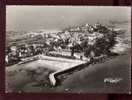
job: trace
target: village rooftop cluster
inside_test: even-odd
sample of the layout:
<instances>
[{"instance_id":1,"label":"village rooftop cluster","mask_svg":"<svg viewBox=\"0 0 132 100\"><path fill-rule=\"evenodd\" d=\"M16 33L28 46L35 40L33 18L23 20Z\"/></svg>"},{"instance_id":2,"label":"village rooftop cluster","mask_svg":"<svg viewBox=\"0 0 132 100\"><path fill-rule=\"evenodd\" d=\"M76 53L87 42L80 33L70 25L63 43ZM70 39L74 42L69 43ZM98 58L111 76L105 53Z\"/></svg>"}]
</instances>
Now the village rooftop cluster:
<instances>
[{"instance_id":1,"label":"village rooftop cluster","mask_svg":"<svg viewBox=\"0 0 132 100\"><path fill-rule=\"evenodd\" d=\"M70 27L57 32L52 31L52 32L39 31L33 32L29 32L23 35L25 36L20 36L23 38L19 39L11 40L11 42L7 44L6 49L6 58L5 56L6 65L12 65L17 63L21 61L26 58L41 54L49 56L62 57L68 58L71 59L75 59L86 60L90 61L97 57L104 55L107 56L113 55L114 51L113 53L111 50L115 45L117 43L116 38L119 33L119 31L115 31L114 28L111 28L106 26L99 23L93 24L95 25L86 24L74 27Z\"/></svg>"}]
</instances>

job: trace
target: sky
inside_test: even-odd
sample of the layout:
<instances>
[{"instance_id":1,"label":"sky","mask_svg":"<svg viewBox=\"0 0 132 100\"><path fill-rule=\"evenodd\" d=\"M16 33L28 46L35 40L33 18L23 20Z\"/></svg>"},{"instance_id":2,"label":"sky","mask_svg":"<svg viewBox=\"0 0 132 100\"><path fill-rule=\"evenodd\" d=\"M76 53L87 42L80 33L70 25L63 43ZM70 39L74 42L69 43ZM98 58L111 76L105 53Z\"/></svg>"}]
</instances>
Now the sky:
<instances>
[{"instance_id":1,"label":"sky","mask_svg":"<svg viewBox=\"0 0 132 100\"><path fill-rule=\"evenodd\" d=\"M131 21L131 8L129 7L120 7L104 6L106 7L101 6L97 7L99 6L24 6L20 5L22 6L7 6L6 9L6 30L23 31L28 31L44 29L49 30L61 30L67 27L72 26L88 23L91 24L93 24L97 22L104 23L108 22L110 20L122 21L124 20Z\"/></svg>"}]
</instances>

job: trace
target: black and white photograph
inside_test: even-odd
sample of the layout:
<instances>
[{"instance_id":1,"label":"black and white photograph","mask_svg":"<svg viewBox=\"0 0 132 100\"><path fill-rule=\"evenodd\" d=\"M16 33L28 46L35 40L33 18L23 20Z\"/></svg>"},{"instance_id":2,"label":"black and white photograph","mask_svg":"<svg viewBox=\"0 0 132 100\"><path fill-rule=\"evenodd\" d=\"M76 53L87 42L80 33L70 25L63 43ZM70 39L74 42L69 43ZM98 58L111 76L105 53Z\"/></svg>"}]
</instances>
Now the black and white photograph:
<instances>
[{"instance_id":1,"label":"black and white photograph","mask_svg":"<svg viewBox=\"0 0 132 100\"><path fill-rule=\"evenodd\" d=\"M5 62L5 92L8 93L120 93L131 94L131 7L127 6L55 6L43 5L39 6L35 5L7 5L6 8L6 29Z\"/></svg>"}]
</instances>

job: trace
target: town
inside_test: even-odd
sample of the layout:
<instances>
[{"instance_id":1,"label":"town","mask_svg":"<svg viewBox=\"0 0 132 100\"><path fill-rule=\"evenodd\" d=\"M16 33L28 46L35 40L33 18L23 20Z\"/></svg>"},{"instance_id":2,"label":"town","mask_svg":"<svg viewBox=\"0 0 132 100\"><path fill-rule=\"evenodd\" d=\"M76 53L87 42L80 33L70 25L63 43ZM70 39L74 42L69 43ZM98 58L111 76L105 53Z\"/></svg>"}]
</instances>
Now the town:
<instances>
[{"instance_id":1,"label":"town","mask_svg":"<svg viewBox=\"0 0 132 100\"><path fill-rule=\"evenodd\" d=\"M86 24L74 27L67 28L61 31L55 32L54 31L50 33L50 32L41 31L35 32L30 32L25 35L24 39L16 40L18 39L11 41L13 42L9 42L6 47L6 55L5 59L6 63L7 66L15 64L19 62L23 59L28 57L32 57L36 55L43 54L43 55L59 57L63 57L71 59L79 59L83 60L92 61L94 58L102 56L109 56L117 54L118 53L112 52L112 48L118 43L117 39L117 35L121 34L120 30L117 31L112 28L110 28L99 23L93 24L95 25ZM27 42L26 40L27 38Z\"/></svg>"}]
</instances>

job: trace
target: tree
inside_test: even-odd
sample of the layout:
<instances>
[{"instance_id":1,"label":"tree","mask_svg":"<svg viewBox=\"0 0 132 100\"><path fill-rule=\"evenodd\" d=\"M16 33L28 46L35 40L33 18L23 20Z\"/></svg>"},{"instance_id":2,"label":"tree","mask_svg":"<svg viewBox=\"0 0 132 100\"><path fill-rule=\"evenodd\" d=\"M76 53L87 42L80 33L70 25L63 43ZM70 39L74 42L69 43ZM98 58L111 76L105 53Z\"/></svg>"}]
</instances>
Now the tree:
<instances>
[{"instance_id":1,"label":"tree","mask_svg":"<svg viewBox=\"0 0 132 100\"><path fill-rule=\"evenodd\" d=\"M109 55L110 54L111 54L110 48L111 49L116 43L116 38L115 40L116 34L114 33L110 32L106 34L105 34L103 38L100 38L96 39L96 41L94 47L96 52Z\"/></svg>"}]
</instances>

